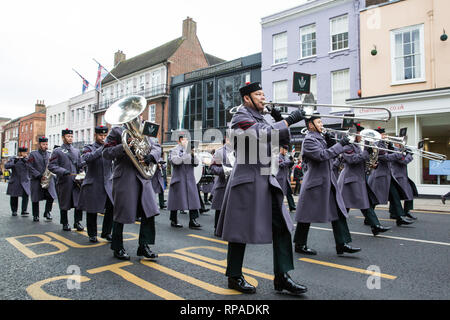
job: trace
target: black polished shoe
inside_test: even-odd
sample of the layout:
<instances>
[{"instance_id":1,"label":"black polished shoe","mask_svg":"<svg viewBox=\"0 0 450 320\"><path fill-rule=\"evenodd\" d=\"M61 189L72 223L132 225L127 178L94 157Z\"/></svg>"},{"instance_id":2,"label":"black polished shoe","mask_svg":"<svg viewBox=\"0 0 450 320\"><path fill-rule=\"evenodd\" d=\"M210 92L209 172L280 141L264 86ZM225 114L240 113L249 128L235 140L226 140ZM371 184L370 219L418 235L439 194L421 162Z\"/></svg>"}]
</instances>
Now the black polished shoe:
<instances>
[{"instance_id":1,"label":"black polished shoe","mask_svg":"<svg viewBox=\"0 0 450 320\"><path fill-rule=\"evenodd\" d=\"M183 226L175 221L171 221L171 227L180 228L184 227Z\"/></svg>"},{"instance_id":2,"label":"black polished shoe","mask_svg":"<svg viewBox=\"0 0 450 320\"><path fill-rule=\"evenodd\" d=\"M71 231L71 229L69 225L70 224L63 224L63 230L66 231Z\"/></svg>"},{"instance_id":3,"label":"black polished shoe","mask_svg":"<svg viewBox=\"0 0 450 320\"><path fill-rule=\"evenodd\" d=\"M282 273L284 274L276 274L274 280L274 287L276 291L281 292L286 289L290 294L297 295L307 292L307 290L306 286L301 285L294 282L287 273Z\"/></svg>"},{"instance_id":4,"label":"black polished shoe","mask_svg":"<svg viewBox=\"0 0 450 320\"><path fill-rule=\"evenodd\" d=\"M240 292L248 294L252 294L256 293L256 288L250 284L245 280L243 276L238 276L240 277L228 277L228 288L236 290Z\"/></svg>"},{"instance_id":5,"label":"black polished shoe","mask_svg":"<svg viewBox=\"0 0 450 320\"><path fill-rule=\"evenodd\" d=\"M297 245L296 243L295 248L295 252L308 255L317 255L317 252L314 250L309 248L305 245Z\"/></svg>"},{"instance_id":6,"label":"black polished shoe","mask_svg":"<svg viewBox=\"0 0 450 320\"><path fill-rule=\"evenodd\" d=\"M376 236L377 234L385 232L391 229L391 227L386 227L379 225L371 227L373 235Z\"/></svg>"},{"instance_id":7,"label":"black polished shoe","mask_svg":"<svg viewBox=\"0 0 450 320\"><path fill-rule=\"evenodd\" d=\"M150 245L142 245L144 246L139 246L137 252L137 256L143 256L147 258L154 259L158 258L158 254L152 252L149 246Z\"/></svg>"},{"instance_id":8,"label":"black polished shoe","mask_svg":"<svg viewBox=\"0 0 450 320\"><path fill-rule=\"evenodd\" d=\"M12 216L17 216L17 212L12 212Z\"/></svg>"},{"instance_id":9,"label":"black polished shoe","mask_svg":"<svg viewBox=\"0 0 450 320\"><path fill-rule=\"evenodd\" d=\"M114 250L114 257L120 260L130 260L130 256L126 253L125 249L122 249L118 250Z\"/></svg>"},{"instance_id":10,"label":"black polished shoe","mask_svg":"<svg viewBox=\"0 0 450 320\"><path fill-rule=\"evenodd\" d=\"M141 217L136 217L135 221L137 222L141 222Z\"/></svg>"},{"instance_id":11,"label":"black polished shoe","mask_svg":"<svg viewBox=\"0 0 450 320\"><path fill-rule=\"evenodd\" d=\"M201 227L201 226L198 222L197 223L195 219L191 219L193 220L190 220L189 224L189 228L192 229L200 229Z\"/></svg>"},{"instance_id":12,"label":"black polished shoe","mask_svg":"<svg viewBox=\"0 0 450 320\"><path fill-rule=\"evenodd\" d=\"M44 212L44 216L46 219L46 221L52 221L52 217L50 212L46 212L45 214Z\"/></svg>"},{"instance_id":13,"label":"black polished shoe","mask_svg":"<svg viewBox=\"0 0 450 320\"><path fill-rule=\"evenodd\" d=\"M204 202L204 205L211 205L211 202L207 200L207 201Z\"/></svg>"},{"instance_id":14,"label":"black polished shoe","mask_svg":"<svg viewBox=\"0 0 450 320\"><path fill-rule=\"evenodd\" d=\"M84 228L81 224L80 222L76 222L74 225L74 229L75 227L77 231L83 231L84 229Z\"/></svg>"},{"instance_id":15,"label":"black polished shoe","mask_svg":"<svg viewBox=\"0 0 450 320\"><path fill-rule=\"evenodd\" d=\"M28 216L29 214L29 212L23 211L22 213L21 211L21 216Z\"/></svg>"},{"instance_id":16,"label":"black polished shoe","mask_svg":"<svg viewBox=\"0 0 450 320\"><path fill-rule=\"evenodd\" d=\"M165 205L161 206L160 205L160 209L166 209L168 207Z\"/></svg>"},{"instance_id":17,"label":"black polished shoe","mask_svg":"<svg viewBox=\"0 0 450 320\"><path fill-rule=\"evenodd\" d=\"M296 207L288 209L291 211L289 212L295 212L296 211Z\"/></svg>"},{"instance_id":18,"label":"black polished shoe","mask_svg":"<svg viewBox=\"0 0 450 320\"><path fill-rule=\"evenodd\" d=\"M441 200L443 204L445 204L446 198L443 196L441 196Z\"/></svg>"},{"instance_id":19,"label":"black polished shoe","mask_svg":"<svg viewBox=\"0 0 450 320\"><path fill-rule=\"evenodd\" d=\"M339 244L341 245L336 245L336 250L337 254L343 254L344 252L349 253L355 253L361 251L361 248L353 247L347 244Z\"/></svg>"},{"instance_id":20,"label":"black polished shoe","mask_svg":"<svg viewBox=\"0 0 450 320\"><path fill-rule=\"evenodd\" d=\"M103 235L102 233L101 238L103 238L107 240L107 241L112 242L112 236L111 234Z\"/></svg>"},{"instance_id":21,"label":"black polished shoe","mask_svg":"<svg viewBox=\"0 0 450 320\"><path fill-rule=\"evenodd\" d=\"M204 213L209 211L209 209L199 209L199 211L201 214L205 214Z\"/></svg>"},{"instance_id":22,"label":"black polished shoe","mask_svg":"<svg viewBox=\"0 0 450 320\"><path fill-rule=\"evenodd\" d=\"M94 237L89 237L89 241L95 243L99 242L98 241L96 236L92 236Z\"/></svg>"},{"instance_id":23,"label":"black polished shoe","mask_svg":"<svg viewBox=\"0 0 450 320\"><path fill-rule=\"evenodd\" d=\"M181 209L180 214L187 214L187 212L183 210L182 211Z\"/></svg>"},{"instance_id":24,"label":"black polished shoe","mask_svg":"<svg viewBox=\"0 0 450 320\"><path fill-rule=\"evenodd\" d=\"M39 217L37 216L33 216L33 222L39 222Z\"/></svg>"},{"instance_id":25,"label":"black polished shoe","mask_svg":"<svg viewBox=\"0 0 450 320\"><path fill-rule=\"evenodd\" d=\"M409 225L415 222L410 220L409 220L404 217L405 216L399 216L401 217L397 218L396 222L397 226L405 225Z\"/></svg>"},{"instance_id":26,"label":"black polished shoe","mask_svg":"<svg viewBox=\"0 0 450 320\"><path fill-rule=\"evenodd\" d=\"M408 212L409 213L405 213L405 216L410 219L415 220L417 220L417 217L413 216L412 214Z\"/></svg>"},{"instance_id":27,"label":"black polished shoe","mask_svg":"<svg viewBox=\"0 0 450 320\"><path fill-rule=\"evenodd\" d=\"M394 215L390 214L390 219L396 220L396 217Z\"/></svg>"}]
</instances>

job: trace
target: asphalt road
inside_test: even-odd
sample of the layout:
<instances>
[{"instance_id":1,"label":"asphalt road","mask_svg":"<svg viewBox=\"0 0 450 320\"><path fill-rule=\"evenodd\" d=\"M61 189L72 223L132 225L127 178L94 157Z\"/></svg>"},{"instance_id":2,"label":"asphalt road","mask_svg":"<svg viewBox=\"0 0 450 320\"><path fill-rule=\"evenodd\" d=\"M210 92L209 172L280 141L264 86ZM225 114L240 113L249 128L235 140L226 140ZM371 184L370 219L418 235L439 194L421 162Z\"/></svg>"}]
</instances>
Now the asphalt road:
<instances>
[{"instance_id":1,"label":"asphalt road","mask_svg":"<svg viewBox=\"0 0 450 320\"><path fill-rule=\"evenodd\" d=\"M32 222L30 202L28 217L12 217L5 183L0 183L0 299L7 300L49 299L102 300L161 300L165 299L208 300L280 300L293 299L316 300L392 300L450 299L450 213L414 212L419 220L411 226L397 227L387 211L376 211L382 223L393 228L381 236L373 237L368 226L364 226L361 213L355 209L351 211L348 223L353 239L352 245L362 248L362 252L340 256L336 254L331 224L313 224L310 231L308 246L318 251L317 256L306 256L294 253L295 269L289 273L292 278L308 287L308 292L301 298L276 293L273 289L272 276L273 266L271 245L248 245L244 263L244 273L247 280L257 286L257 295L244 295L229 289L224 275L226 263L226 243L213 235L214 211L197 219L203 226L202 230L192 230L188 228L188 215L179 215L179 221L185 226L179 230L170 227L168 211L163 210L156 220L156 244L151 248L160 254L156 262L140 260L136 255L139 224L125 225L125 248L131 257L131 261L120 261L114 258L108 243L91 244L85 233L63 231L59 221L59 209L56 202L52 210L53 222L46 222L42 217L44 202L41 202L41 222ZM101 232L102 215L98 215L98 225ZM73 209L69 214L69 222L73 225ZM367 273L368 269L382 274Z\"/></svg>"}]
</instances>

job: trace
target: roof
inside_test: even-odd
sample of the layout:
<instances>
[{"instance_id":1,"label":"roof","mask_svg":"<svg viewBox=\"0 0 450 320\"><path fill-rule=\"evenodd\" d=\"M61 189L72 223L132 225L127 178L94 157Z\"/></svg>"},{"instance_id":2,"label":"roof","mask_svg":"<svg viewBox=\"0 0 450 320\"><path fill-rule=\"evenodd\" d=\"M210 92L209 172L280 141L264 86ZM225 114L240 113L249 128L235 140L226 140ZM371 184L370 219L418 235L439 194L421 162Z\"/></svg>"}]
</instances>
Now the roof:
<instances>
[{"instance_id":1,"label":"roof","mask_svg":"<svg viewBox=\"0 0 450 320\"><path fill-rule=\"evenodd\" d=\"M139 71L166 61L173 55L183 42L184 38L180 37L139 55L121 62L114 68L110 71L116 78L120 78L132 73ZM110 82L114 80L114 79L109 73L102 82L102 86L103 85Z\"/></svg>"},{"instance_id":2,"label":"roof","mask_svg":"<svg viewBox=\"0 0 450 320\"><path fill-rule=\"evenodd\" d=\"M205 53L205 56L207 60L209 66L210 66L221 63L227 61L220 58L219 58L207 53Z\"/></svg>"}]
</instances>

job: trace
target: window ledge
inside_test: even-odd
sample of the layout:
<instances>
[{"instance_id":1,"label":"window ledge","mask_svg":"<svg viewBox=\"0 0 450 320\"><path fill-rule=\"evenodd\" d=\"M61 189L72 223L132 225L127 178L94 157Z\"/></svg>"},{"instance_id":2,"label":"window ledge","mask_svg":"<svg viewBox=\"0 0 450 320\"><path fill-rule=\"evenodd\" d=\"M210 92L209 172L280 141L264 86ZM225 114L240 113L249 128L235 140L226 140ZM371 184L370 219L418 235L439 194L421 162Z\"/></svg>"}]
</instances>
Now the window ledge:
<instances>
[{"instance_id":1,"label":"window ledge","mask_svg":"<svg viewBox=\"0 0 450 320\"><path fill-rule=\"evenodd\" d=\"M347 48L328 52L328 56L329 54L330 58L334 58L335 56L344 55L349 55L350 51L350 50L347 46Z\"/></svg>"},{"instance_id":2,"label":"window ledge","mask_svg":"<svg viewBox=\"0 0 450 320\"><path fill-rule=\"evenodd\" d=\"M312 55L314 56L310 56L301 58L298 59L300 65L306 63L312 62L316 62L317 60L317 55Z\"/></svg>"},{"instance_id":3,"label":"window ledge","mask_svg":"<svg viewBox=\"0 0 450 320\"><path fill-rule=\"evenodd\" d=\"M392 81L390 85L393 86L408 84L422 83L426 82L426 79L420 78L416 79L404 80L393 82Z\"/></svg>"},{"instance_id":4,"label":"window ledge","mask_svg":"<svg viewBox=\"0 0 450 320\"><path fill-rule=\"evenodd\" d=\"M288 63L287 61L285 62L274 64L271 65L271 69L274 70L281 68L286 68L288 67Z\"/></svg>"}]
</instances>

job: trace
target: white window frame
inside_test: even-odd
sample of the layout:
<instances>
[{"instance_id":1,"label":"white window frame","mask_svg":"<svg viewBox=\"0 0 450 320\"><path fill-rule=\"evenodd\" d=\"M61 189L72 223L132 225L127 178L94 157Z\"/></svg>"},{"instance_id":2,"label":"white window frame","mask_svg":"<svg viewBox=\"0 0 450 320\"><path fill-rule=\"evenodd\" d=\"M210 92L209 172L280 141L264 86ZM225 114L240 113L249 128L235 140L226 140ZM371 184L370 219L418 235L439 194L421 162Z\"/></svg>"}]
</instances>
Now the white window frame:
<instances>
[{"instance_id":1,"label":"white window frame","mask_svg":"<svg viewBox=\"0 0 450 320\"><path fill-rule=\"evenodd\" d=\"M273 61L273 65L281 64L289 62L288 61L288 38L287 31L285 31L272 35L272 49ZM275 48L275 42L277 38L282 36L285 37L285 47ZM280 58L276 53L277 52L282 51L280 50L285 50L285 57ZM282 61L277 61L277 59L281 60Z\"/></svg>"},{"instance_id":2,"label":"white window frame","mask_svg":"<svg viewBox=\"0 0 450 320\"><path fill-rule=\"evenodd\" d=\"M156 122L156 104L153 104L149 105L149 121L154 122Z\"/></svg>"},{"instance_id":3,"label":"white window frame","mask_svg":"<svg viewBox=\"0 0 450 320\"><path fill-rule=\"evenodd\" d=\"M402 28L395 29L390 31L391 49L391 85L410 84L408 83L426 82L425 63L425 59L424 36L424 24L418 24L420 25L415 25ZM396 65L395 61L396 57L395 42L395 36L400 33L410 32L417 29L419 30L420 44L420 67L421 73L420 77L404 80L397 80Z\"/></svg>"},{"instance_id":4,"label":"white window frame","mask_svg":"<svg viewBox=\"0 0 450 320\"><path fill-rule=\"evenodd\" d=\"M334 97L335 91L334 93L333 77L335 74L340 73L347 71L348 73L348 98L346 99L350 98L351 91L350 93L351 88L350 70L349 68L345 69L337 70L331 72L331 78L330 76L331 84L331 98L332 104L342 104L341 103L335 103L335 95ZM331 108L331 113L338 112L345 112L350 111L350 108L347 109L343 108ZM342 103L343 104L345 104L345 99Z\"/></svg>"},{"instance_id":5,"label":"white window frame","mask_svg":"<svg viewBox=\"0 0 450 320\"><path fill-rule=\"evenodd\" d=\"M274 81L272 84L272 96L273 102L284 102L288 101L289 89L289 85L288 80L284 80ZM287 108L282 108L282 111L287 112ZM284 92L280 95L276 93L282 92L282 90ZM283 90L282 86L286 86Z\"/></svg>"},{"instance_id":6,"label":"white window frame","mask_svg":"<svg viewBox=\"0 0 450 320\"><path fill-rule=\"evenodd\" d=\"M317 42L316 25L315 23L301 27L299 30L300 48L300 58L298 59L304 59L317 56ZM312 54L312 47L311 50L311 55L303 55L303 46L302 35L312 34L313 32L315 35L315 36L314 40L310 40L306 42L312 42L316 45L314 45L316 52L316 53ZM312 32L307 32L303 31L302 33L302 30L306 30L311 29L313 28L314 31Z\"/></svg>"},{"instance_id":7,"label":"white window frame","mask_svg":"<svg viewBox=\"0 0 450 320\"><path fill-rule=\"evenodd\" d=\"M330 53L332 52L336 52L349 49L349 25L348 14L344 14L330 19L330 27L329 25L330 31ZM333 33L332 30L332 26L333 22L339 19L343 19L341 18L346 17L347 21L347 47L339 49L333 50L333 39L332 41L333 35L339 34L341 33Z\"/></svg>"}]
</instances>

